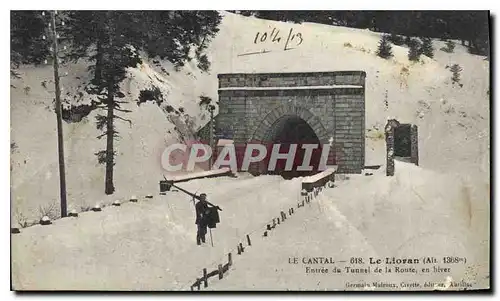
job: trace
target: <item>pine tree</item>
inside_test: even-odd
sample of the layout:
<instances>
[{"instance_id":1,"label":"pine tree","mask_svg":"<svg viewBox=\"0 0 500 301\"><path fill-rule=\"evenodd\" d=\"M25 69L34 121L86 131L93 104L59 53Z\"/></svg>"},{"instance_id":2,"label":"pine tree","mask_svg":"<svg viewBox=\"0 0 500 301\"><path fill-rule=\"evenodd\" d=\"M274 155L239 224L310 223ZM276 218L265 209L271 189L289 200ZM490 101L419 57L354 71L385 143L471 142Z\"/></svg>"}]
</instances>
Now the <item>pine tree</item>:
<instances>
[{"instance_id":1,"label":"pine tree","mask_svg":"<svg viewBox=\"0 0 500 301\"><path fill-rule=\"evenodd\" d=\"M392 34L389 37L389 41L396 45L400 46L404 44L405 43L405 39L401 36L398 35L394 33L390 33Z\"/></svg>"},{"instance_id":2,"label":"pine tree","mask_svg":"<svg viewBox=\"0 0 500 301\"><path fill-rule=\"evenodd\" d=\"M434 54L433 53L434 50L432 44L432 39L427 37L423 38L422 39L421 53L424 55L425 55L430 58L433 58Z\"/></svg>"},{"instance_id":3,"label":"pine tree","mask_svg":"<svg viewBox=\"0 0 500 301\"><path fill-rule=\"evenodd\" d=\"M115 149L114 142L119 136L115 126L116 119L128 122L131 126L131 121L117 114L118 112L127 113L131 111L120 108L124 102L118 99L125 96L120 90L119 85L126 75L126 67L136 67L141 60L134 49L143 44L142 36L138 31L142 29L138 25L138 17L135 12L97 11L76 11L69 16L66 33L72 41L71 49L69 56L77 60L84 57L89 59L92 63L90 70L94 73L93 79L87 88L87 92L96 94L99 100L95 106L97 109L104 110L104 114L99 113L96 117L96 125L99 130L104 130L103 134L96 137L99 139L106 138L106 149L96 153L99 163L105 164L105 194L113 194L115 190L113 179L113 171L115 163Z\"/></svg>"},{"instance_id":4,"label":"pine tree","mask_svg":"<svg viewBox=\"0 0 500 301\"><path fill-rule=\"evenodd\" d=\"M460 81L460 73L463 69L457 64L455 64L450 67L450 71L452 72L452 82L453 84L456 83L458 84Z\"/></svg>"},{"instance_id":5,"label":"pine tree","mask_svg":"<svg viewBox=\"0 0 500 301\"><path fill-rule=\"evenodd\" d=\"M418 61L420 57L421 53L421 46L419 41L413 38L409 44L408 59L411 61Z\"/></svg>"},{"instance_id":6,"label":"pine tree","mask_svg":"<svg viewBox=\"0 0 500 301\"><path fill-rule=\"evenodd\" d=\"M126 77L126 67L135 67L141 61L130 45L132 36L125 34L130 32L129 27L134 24L129 24L129 20L123 20L120 12L107 11L104 26L101 32L104 38L100 47L102 63L101 76L100 82L95 82L101 95L98 97L101 102L98 108L106 110L106 115L98 114L96 117L97 127L105 132L97 138L106 137L105 164L106 164L105 189L105 194L113 194L115 190L113 179L113 174L115 162L114 140L119 137L114 124L115 119L126 121L131 125L131 121L118 115L117 112L127 113L132 111L120 108L123 102L116 99L123 98L124 94L120 91L119 86L120 82ZM102 150L98 156L102 157Z\"/></svg>"},{"instance_id":7,"label":"pine tree","mask_svg":"<svg viewBox=\"0 0 500 301\"><path fill-rule=\"evenodd\" d=\"M380 57L385 59L389 58L393 56L392 51L392 47L390 43L387 35L382 35L381 39L380 40L376 54Z\"/></svg>"},{"instance_id":8,"label":"pine tree","mask_svg":"<svg viewBox=\"0 0 500 301\"><path fill-rule=\"evenodd\" d=\"M489 21L488 16L486 12L477 11L471 13L472 23L473 24L471 29L472 33L472 37L470 40L469 49L469 53L479 55L489 56L490 51L489 40Z\"/></svg>"},{"instance_id":9,"label":"pine tree","mask_svg":"<svg viewBox=\"0 0 500 301\"><path fill-rule=\"evenodd\" d=\"M105 132L97 138L106 137L106 149L96 153L99 162L106 165L105 188L105 194L113 194L115 190L113 182L113 170L115 163L114 139L119 138L114 122L116 119L128 122L131 126L131 121L118 115L117 112L126 113L131 112L120 107L125 102L118 100L125 96L120 90L119 85L126 75L126 68L135 67L142 61L138 55L138 50L144 50L151 57L158 57L169 60L177 67L182 67L185 62L191 60L190 53L191 47L197 47L197 56L199 55L203 66L208 69L209 63L207 57L202 55L210 38L216 34L221 18L217 12L188 11L75 11L69 14L66 33L72 42L69 55L72 59L88 58L92 63L90 69L94 75L93 79L87 90L90 93L97 94L99 101L94 107L104 110L107 114L98 114L96 118L97 128Z\"/></svg>"},{"instance_id":10,"label":"pine tree","mask_svg":"<svg viewBox=\"0 0 500 301\"><path fill-rule=\"evenodd\" d=\"M50 42L46 35L45 30L46 26L44 18L41 11L11 11L10 25L11 43L10 51L11 61L11 68L16 68L21 64L40 64L51 55L50 50Z\"/></svg>"},{"instance_id":11,"label":"pine tree","mask_svg":"<svg viewBox=\"0 0 500 301\"><path fill-rule=\"evenodd\" d=\"M441 50L448 53L452 53L454 52L455 44L453 41L449 40L447 40L445 46L446 47L442 47Z\"/></svg>"},{"instance_id":12,"label":"pine tree","mask_svg":"<svg viewBox=\"0 0 500 301\"><path fill-rule=\"evenodd\" d=\"M77 61L83 58L87 58L96 63L88 68L93 72L93 76L92 83L97 86L101 84L101 80L103 61L103 55L102 46L105 42L105 27L106 11L69 11L67 19L66 26L63 27L64 35L70 38L72 42L71 48L67 55L70 60ZM93 48L94 52L89 50Z\"/></svg>"},{"instance_id":13,"label":"pine tree","mask_svg":"<svg viewBox=\"0 0 500 301\"><path fill-rule=\"evenodd\" d=\"M147 11L145 12L139 12L142 23L140 32L144 32L143 44L140 48L145 50L149 57L157 57L171 61L178 69L182 68L186 62L193 59L190 55L191 47L195 48L195 55L198 60L201 57L210 41L218 31L218 26L221 20L220 14L215 11Z\"/></svg>"},{"instance_id":14,"label":"pine tree","mask_svg":"<svg viewBox=\"0 0 500 301\"><path fill-rule=\"evenodd\" d=\"M410 46L412 42L413 38L412 40L411 36L405 36L404 40L404 44L407 44L405 45Z\"/></svg>"}]
</instances>

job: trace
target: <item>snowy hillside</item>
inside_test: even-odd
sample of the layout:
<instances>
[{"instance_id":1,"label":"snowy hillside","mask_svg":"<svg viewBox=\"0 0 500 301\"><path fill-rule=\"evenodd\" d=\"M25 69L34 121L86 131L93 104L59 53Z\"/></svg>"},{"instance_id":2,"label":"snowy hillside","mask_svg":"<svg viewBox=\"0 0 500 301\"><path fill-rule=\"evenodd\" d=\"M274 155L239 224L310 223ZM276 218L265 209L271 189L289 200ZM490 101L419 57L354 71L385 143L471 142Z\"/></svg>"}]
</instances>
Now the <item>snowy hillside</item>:
<instances>
[{"instance_id":1,"label":"snowy hillside","mask_svg":"<svg viewBox=\"0 0 500 301\"><path fill-rule=\"evenodd\" d=\"M200 94L217 99L217 73L366 70L366 94L367 164L383 164L385 148L381 134L387 117L394 117L401 121L419 125L420 164L422 168L457 173L474 180L489 183L489 63L481 57L468 54L463 46L457 45L454 53L449 54L439 50L445 42L434 41L435 59L425 57L418 63L408 62L406 47L393 46L394 58L387 61L374 55L380 34L365 30L305 23L297 24L270 21L226 13L224 17L218 34L211 43L207 53L212 63L210 73L204 73L197 69L194 61L177 73L169 62L146 61L140 66L129 70L128 78L122 83L122 89L129 104L124 107L134 111L122 117L130 119L133 123L115 121L122 138L116 143L117 161L115 168L116 194L110 197L104 196L104 166L98 165L94 153L104 148L106 141L95 139L100 133L95 127L95 111L78 123L65 123L64 130L68 196L70 207L79 211L100 201L110 202L115 199L155 192L162 175L160 156L165 144L181 139L173 127L185 134L193 129L179 121L193 122L198 127L207 122L207 115L198 104ZM11 143L15 143L12 152L12 192L13 214L20 213L30 219L39 218L39 206L58 201L58 174L55 115L50 107L53 96L52 70L49 66L39 67L23 67L20 71L21 79L13 79L11 83L11 112L12 128ZM62 80L65 95L71 103L89 103L89 97L78 93L88 77L85 63L63 67L70 74ZM166 102L161 109L153 103L135 104L141 89L150 88L153 84L163 91ZM462 66L462 87L452 86L449 66L456 63ZM270 35L273 28L279 31L280 42L272 42L270 37L264 42L253 43L257 33ZM165 105L170 105L180 113L167 113ZM295 36L284 49L290 29ZM264 50L270 52L248 55ZM47 80L46 88L41 84ZM170 120L177 120L175 126ZM180 112L181 106L186 114Z\"/></svg>"}]
</instances>

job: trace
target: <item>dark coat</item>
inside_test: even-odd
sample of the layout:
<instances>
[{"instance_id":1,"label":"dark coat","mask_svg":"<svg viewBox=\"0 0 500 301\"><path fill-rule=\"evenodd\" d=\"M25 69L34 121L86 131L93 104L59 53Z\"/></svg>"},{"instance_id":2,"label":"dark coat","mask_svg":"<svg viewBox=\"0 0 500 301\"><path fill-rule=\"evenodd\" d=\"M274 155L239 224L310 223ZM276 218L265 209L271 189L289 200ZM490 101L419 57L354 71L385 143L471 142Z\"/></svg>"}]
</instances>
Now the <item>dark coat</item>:
<instances>
[{"instance_id":1,"label":"dark coat","mask_svg":"<svg viewBox=\"0 0 500 301\"><path fill-rule=\"evenodd\" d=\"M208 216L210 212L209 209L208 204L205 202L200 201L195 205L196 213L196 219L195 224L204 225L206 225Z\"/></svg>"}]
</instances>

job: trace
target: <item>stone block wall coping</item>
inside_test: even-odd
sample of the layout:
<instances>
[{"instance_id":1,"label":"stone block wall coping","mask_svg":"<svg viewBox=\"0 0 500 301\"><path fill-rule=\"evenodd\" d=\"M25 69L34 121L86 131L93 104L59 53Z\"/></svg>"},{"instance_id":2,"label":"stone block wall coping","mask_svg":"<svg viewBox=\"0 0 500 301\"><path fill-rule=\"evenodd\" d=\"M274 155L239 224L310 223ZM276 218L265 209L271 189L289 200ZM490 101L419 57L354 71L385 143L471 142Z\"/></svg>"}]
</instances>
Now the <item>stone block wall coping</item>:
<instances>
[{"instance_id":1,"label":"stone block wall coping","mask_svg":"<svg viewBox=\"0 0 500 301\"><path fill-rule=\"evenodd\" d=\"M228 87L220 88L217 90L222 91L227 91L238 90L242 91L255 90L300 90L323 89L343 89L347 88L362 89L363 87L364 86L356 85L329 85L327 86L308 86L286 87Z\"/></svg>"},{"instance_id":2,"label":"stone block wall coping","mask_svg":"<svg viewBox=\"0 0 500 301\"><path fill-rule=\"evenodd\" d=\"M258 77L262 76L275 77L296 77L319 76L324 76L347 75L359 75L366 76L366 71L357 71L353 70L351 71L334 71L312 72L291 72L269 73L221 73L216 76L219 78L226 78L228 77L233 78L239 76L245 76Z\"/></svg>"}]
</instances>

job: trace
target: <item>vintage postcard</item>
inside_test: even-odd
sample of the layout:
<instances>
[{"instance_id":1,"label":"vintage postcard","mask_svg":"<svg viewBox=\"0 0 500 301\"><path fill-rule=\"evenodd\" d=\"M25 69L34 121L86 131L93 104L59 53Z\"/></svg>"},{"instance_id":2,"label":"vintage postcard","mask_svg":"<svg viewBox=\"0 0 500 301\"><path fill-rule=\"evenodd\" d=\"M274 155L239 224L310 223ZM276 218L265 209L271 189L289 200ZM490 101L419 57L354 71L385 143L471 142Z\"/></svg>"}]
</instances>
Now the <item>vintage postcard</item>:
<instances>
[{"instance_id":1,"label":"vintage postcard","mask_svg":"<svg viewBox=\"0 0 500 301\"><path fill-rule=\"evenodd\" d=\"M10 163L11 183L11 289L17 291L49 290L118 291L436 291L490 290L490 203L490 124L490 13L486 11L93 11L11 11L10 113L11 117Z\"/></svg>"}]
</instances>

